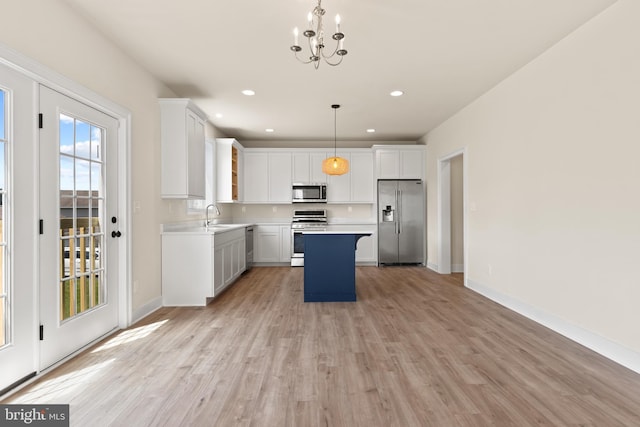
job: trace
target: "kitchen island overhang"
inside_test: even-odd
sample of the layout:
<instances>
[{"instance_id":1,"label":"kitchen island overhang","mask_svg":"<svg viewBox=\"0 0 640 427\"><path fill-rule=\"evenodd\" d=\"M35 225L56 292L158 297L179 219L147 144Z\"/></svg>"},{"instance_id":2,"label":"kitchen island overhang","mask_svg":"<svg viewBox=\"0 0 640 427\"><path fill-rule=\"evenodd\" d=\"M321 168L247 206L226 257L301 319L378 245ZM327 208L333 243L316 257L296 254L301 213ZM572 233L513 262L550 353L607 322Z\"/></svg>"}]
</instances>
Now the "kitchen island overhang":
<instances>
[{"instance_id":1,"label":"kitchen island overhang","mask_svg":"<svg viewBox=\"0 0 640 427\"><path fill-rule=\"evenodd\" d=\"M369 231L342 230L338 231L329 229L323 230L312 230L304 232L304 302L356 302L355 276L355 254L358 240L363 237L370 236L374 233Z\"/></svg>"}]
</instances>

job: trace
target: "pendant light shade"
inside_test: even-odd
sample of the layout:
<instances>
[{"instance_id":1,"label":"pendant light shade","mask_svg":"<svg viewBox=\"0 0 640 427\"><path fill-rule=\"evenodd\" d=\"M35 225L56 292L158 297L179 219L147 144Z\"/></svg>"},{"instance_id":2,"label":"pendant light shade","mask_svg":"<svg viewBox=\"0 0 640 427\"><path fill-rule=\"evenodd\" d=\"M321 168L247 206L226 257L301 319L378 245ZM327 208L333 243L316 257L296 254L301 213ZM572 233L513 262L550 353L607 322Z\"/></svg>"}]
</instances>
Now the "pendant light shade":
<instances>
[{"instance_id":1,"label":"pendant light shade","mask_svg":"<svg viewBox=\"0 0 640 427\"><path fill-rule=\"evenodd\" d=\"M329 157L324 160L322 164L322 170L325 174L332 175L343 175L349 171L349 163L347 159L340 157Z\"/></svg>"},{"instance_id":2,"label":"pendant light shade","mask_svg":"<svg viewBox=\"0 0 640 427\"><path fill-rule=\"evenodd\" d=\"M330 107L334 109L334 156L325 159L322 163L322 170L325 174L332 175L341 175L346 174L349 170L349 162L347 159L337 156L337 109L340 108L340 105L334 104Z\"/></svg>"}]
</instances>

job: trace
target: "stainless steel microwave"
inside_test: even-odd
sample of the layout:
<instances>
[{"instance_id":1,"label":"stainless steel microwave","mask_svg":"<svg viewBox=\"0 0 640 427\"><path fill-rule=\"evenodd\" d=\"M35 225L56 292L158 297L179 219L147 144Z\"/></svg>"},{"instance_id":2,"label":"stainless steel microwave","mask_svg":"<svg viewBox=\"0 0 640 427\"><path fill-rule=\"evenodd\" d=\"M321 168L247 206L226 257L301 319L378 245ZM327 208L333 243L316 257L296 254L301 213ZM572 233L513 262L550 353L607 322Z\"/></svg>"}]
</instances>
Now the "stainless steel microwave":
<instances>
[{"instance_id":1,"label":"stainless steel microwave","mask_svg":"<svg viewBox=\"0 0 640 427\"><path fill-rule=\"evenodd\" d=\"M294 183L292 186L292 203L326 203L327 201L326 184L322 183Z\"/></svg>"}]
</instances>

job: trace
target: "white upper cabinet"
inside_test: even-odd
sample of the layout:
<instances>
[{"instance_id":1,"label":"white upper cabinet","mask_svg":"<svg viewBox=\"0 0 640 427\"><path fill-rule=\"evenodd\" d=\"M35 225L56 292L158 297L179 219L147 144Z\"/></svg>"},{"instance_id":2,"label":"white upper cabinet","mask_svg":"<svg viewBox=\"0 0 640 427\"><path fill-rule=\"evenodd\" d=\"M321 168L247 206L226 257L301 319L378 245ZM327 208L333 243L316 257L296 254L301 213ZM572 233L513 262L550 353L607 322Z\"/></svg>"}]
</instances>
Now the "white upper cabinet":
<instances>
[{"instance_id":1,"label":"white upper cabinet","mask_svg":"<svg viewBox=\"0 0 640 427\"><path fill-rule=\"evenodd\" d=\"M343 175L327 175L327 203L346 203L351 201L351 178L353 173L353 169L351 163L351 153L344 150L338 150L337 152L333 151L325 155L325 158L336 155L349 161L349 171Z\"/></svg>"},{"instance_id":2,"label":"white upper cabinet","mask_svg":"<svg viewBox=\"0 0 640 427\"><path fill-rule=\"evenodd\" d=\"M306 183L311 182L309 179L310 173L309 152L296 152L292 154L292 183Z\"/></svg>"},{"instance_id":3,"label":"white upper cabinet","mask_svg":"<svg viewBox=\"0 0 640 427\"><path fill-rule=\"evenodd\" d=\"M205 198L205 129L206 115L194 104L188 99L159 98L161 114L161 162L162 166L161 181L161 194L163 198L200 199Z\"/></svg>"},{"instance_id":4,"label":"white upper cabinet","mask_svg":"<svg viewBox=\"0 0 640 427\"><path fill-rule=\"evenodd\" d=\"M254 152L249 149L244 153L244 201L248 203L258 202L256 203L268 202L269 182L268 178L269 172L269 167L267 159L267 153L261 152Z\"/></svg>"},{"instance_id":5,"label":"white upper cabinet","mask_svg":"<svg viewBox=\"0 0 640 427\"><path fill-rule=\"evenodd\" d=\"M335 176L328 176L327 185L327 198L329 203L375 203L374 189L375 185L373 169L374 170L373 152L368 149L352 149L350 150L338 150L336 154L349 160L349 172L343 175ZM325 157L333 156L335 152L329 152Z\"/></svg>"},{"instance_id":6,"label":"white upper cabinet","mask_svg":"<svg viewBox=\"0 0 640 427\"><path fill-rule=\"evenodd\" d=\"M292 196L291 186L292 180L292 156L291 152L270 152L268 155L269 198L271 202L277 202L290 203Z\"/></svg>"},{"instance_id":7,"label":"white upper cabinet","mask_svg":"<svg viewBox=\"0 0 640 427\"><path fill-rule=\"evenodd\" d=\"M242 178L243 162L244 158L243 153L244 148L234 138L217 138L216 143L216 197L218 202L223 203L229 203L238 202L243 200L242 185Z\"/></svg>"},{"instance_id":8,"label":"white upper cabinet","mask_svg":"<svg viewBox=\"0 0 640 427\"><path fill-rule=\"evenodd\" d=\"M422 145L409 145L387 146L378 145L373 147L376 159L376 167L375 174L377 179L424 179L424 169L425 151L426 147Z\"/></svg>"},{"instance_id":9,"label":"white upper cabinet","mask_svg":"<svg viewBox=\"0 0 640 427\"><path fill-rule=\"evenodd\" d=\"M277 149L249 149L244 150L244 203L291 203L292 164L292 153L289 151L285 151Z\"/></svg>"},{"instance_id":10,"label":"white upper cabinet","mask_svg":"<svg viewBox=\"0 0 640 427\"><path fill-rule=\"evenodd\" d=\"M327 183L327 175L322 172L322 161L327 157L327 153L324 150L320 151L295 151L292 155L292 183Z\"/></svg>"},{"instance_id":11,"label":"white upper cabinet","mask_svg":"<svg viewBox=\"0 0 640 427\"><path fill-rule=\"evenodd\" d=\"M369 150L363 151L351 152L350 166L351 170L351 180L350 184L351 194L351 202L364 203L375 203L374 159L373 152Z\"/></svg>"}]
</instances>

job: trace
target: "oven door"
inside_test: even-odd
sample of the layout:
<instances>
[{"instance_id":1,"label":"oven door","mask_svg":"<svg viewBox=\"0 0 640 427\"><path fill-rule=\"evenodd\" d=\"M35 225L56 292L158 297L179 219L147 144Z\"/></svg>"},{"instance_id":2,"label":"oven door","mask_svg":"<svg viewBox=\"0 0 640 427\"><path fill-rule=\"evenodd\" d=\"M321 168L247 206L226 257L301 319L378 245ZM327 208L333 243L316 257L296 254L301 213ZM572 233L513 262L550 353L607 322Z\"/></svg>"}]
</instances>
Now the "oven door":
<instances>
[{"instance_id":1,"label":"oven door","mask_svg":"<svg viewBox=\"0 0 640 427\"><path fill-rule=\"evenodd\" d=\"M292 229L292 235L291 266L304 266L304 237L302 229Z\"/></svg>"}]
</instances>

